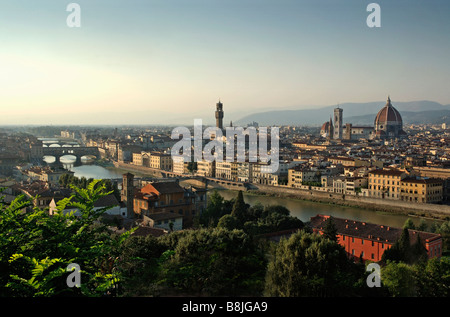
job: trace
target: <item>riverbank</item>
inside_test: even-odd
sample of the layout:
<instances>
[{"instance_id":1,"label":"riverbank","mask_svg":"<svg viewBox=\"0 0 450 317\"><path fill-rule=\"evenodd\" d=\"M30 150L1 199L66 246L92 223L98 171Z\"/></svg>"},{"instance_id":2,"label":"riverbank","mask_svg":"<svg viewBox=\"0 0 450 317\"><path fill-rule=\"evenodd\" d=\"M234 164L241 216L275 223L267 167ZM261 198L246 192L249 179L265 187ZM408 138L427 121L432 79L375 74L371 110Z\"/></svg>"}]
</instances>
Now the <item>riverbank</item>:
<instances>
[{"instance_id":1,"label":"riverbank","mask_svg":"<svg viewBox=\"0 0 450 317\"><path fill-rule=\"evenodd\" d=\"M256 195L260 195L283 198L287 198L325 204L356 208L364 210L369 210L391 214L396 214L427 219L444 220L450 219L450 205L429 204L408 202L394 200L370 198L361 196L345 195L330 192L300 189L283 186L273 186L257 184L250 184L246 191L247 194ZM146 167L134 166L129 164L114 162L114 166L116 170L130 171L135 174L157 177L178 176L173 173L154 169ZM209 182L208 187L212 188L216 187L229 190L239 190L239 188L233 188L233 186L227 186L224 184L217 184L214 182Z\"/></svg>"},{"instance_id":2,"label":"riverbank","mask_svg":"<svg viewBox=\"0 0 450 317\"><path fill-rule=\"evenodd\" d=\"M257 185L256 189L249 189L246 193L252 195L258 195L272 197L293 199L331 205L336 205L346 207L350 207L381 212L410 216L428 219L445 220L450 219L450 206L446 205L412 203L399 201L384 200L364 197L347 196L339 194L319 192L307 190L269 186L265 185Z\"/></svg>"}]
</instances>

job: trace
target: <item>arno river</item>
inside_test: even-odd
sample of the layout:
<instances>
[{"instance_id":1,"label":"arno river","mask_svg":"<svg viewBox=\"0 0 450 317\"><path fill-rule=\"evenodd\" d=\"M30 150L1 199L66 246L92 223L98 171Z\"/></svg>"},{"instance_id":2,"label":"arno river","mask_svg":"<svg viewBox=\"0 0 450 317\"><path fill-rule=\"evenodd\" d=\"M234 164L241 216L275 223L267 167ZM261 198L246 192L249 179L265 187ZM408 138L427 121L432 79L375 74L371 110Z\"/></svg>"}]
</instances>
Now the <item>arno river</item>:
<instances>
[{"instance_id":1,"label":"arno river","mask_svg":"<svg viewBox=\"0 0 450 317\"><path fill-rule=\"evenodd\" d=\"M253 205L259 202L263 205L281 205L290 210L292 216L295 216L304 222L309 221L310 217L320 214L332 215L337 217L377 224L381 224L401 228L408 217L405 215L390 214L385 212L380 212L352 207L347 207L341 206L286 198L255 195L244 193L244 198L246 203ZM103 179L107 178L112 179L122 178L123 171L113 168L107 168L95 165L83 165L75 167L72 166L73 159L62 157L61 162L69 165L69 169L73 171L75 176L80 177ZM237 196L237 191L220 190L219 193L226 199L230 199ZM414 223L418 224L420 220L415 217L411 217ZM435 220L426 220L429 225Z\"/></svg>"}]
</instances>

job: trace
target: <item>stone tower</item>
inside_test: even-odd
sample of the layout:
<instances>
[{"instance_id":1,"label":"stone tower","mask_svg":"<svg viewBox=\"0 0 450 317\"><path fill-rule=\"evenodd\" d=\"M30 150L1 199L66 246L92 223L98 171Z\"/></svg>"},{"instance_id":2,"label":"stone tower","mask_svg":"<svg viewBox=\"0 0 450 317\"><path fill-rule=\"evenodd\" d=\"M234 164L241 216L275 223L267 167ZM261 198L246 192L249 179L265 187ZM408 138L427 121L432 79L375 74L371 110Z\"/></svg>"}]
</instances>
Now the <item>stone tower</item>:
<instances>
[{"instance_id":1,"label":"stone tower","mask_svg":"<svg viewBox=\"0 0 450 317\"><path fill-rule=\"evenodd\" d=\"M223 104L219 101L216 105L215 117L216 119L216 127L220 129L223 129L223 118L224 114L223 109Z\"/></svg>"},{"instance_id":2,"label":"stone tower","mask_svg":"<svg viewBox=\"0 0 450 317\"><path fill-rule=\"evenodd\" d=\"M342 139L343 135L343 109L339 108L339 105L338 107L334 109L334 135L333 139Z\"/></svg>"},{"instance_id":3,"label":"stone tower","mask_svg":"<svg viewBox=\"0 0 450 317\"><path fill-rule=\"evenodd\" d=\"M133 206L134 202L134 175L130 173L125 173L127 174L123 174L122 195L122 202L126 202L127 212L127 217L132 217L134 214L134 210Z\"/></svg>"}]
</instances>

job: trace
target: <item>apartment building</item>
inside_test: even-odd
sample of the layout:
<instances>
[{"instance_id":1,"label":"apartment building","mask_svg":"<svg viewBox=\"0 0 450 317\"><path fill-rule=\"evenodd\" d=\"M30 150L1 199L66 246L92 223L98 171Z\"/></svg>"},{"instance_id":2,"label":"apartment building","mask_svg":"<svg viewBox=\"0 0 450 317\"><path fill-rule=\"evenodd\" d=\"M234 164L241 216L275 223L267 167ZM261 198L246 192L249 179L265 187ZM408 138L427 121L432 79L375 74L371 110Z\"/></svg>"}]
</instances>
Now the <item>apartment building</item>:
<instances>
[{"instance_id":1,"label":"apartment building","mask_svg":"<svg viewBox=\"0 0 450 317\"><path fill-rule=\"evenodd\" d=\"M189 173L188 166L189 163L184 161L183 157L176 157L172 158L172 171L177 174L187 174Z\"/></svg>"},{"instance_id":2,"label":"apartment building","mask_svg":"<svg viewBox=\"0 0 450 317\"><path fill-rule=\"evenodd\" d=\"M177 182L167 182L159 182L149 183L135 193L133 199L133 208L135 216L141 218L144 216L148 217L155 214L164 213L174 213L183 216L183 227L191 227L193 223L193 217L198 213L203 211L206 207L206 191L182 188Z\"/></svg>"},{"instance_id":3,"label":"apartment building","mask_svg":"<svg viewBox=\"0 0 450 317\"><path fill-rule=\"evenodd\" d=\"M321 177L321 173L315 170L311 170L311 169L307 167L298 166L293 168L288 169L288 185L289 187L300 188L304 182L321 182L320 175Z\"/></svg>"},{"instance_id":4,"label":"apartment building","mask_svg":"<svg viewBox=\"0 0 450 317\"><path fill-rule=\"evenodd\" d=\"M405 171L390 169L378 169L369 172L368 177L368 183L369 197L390 199L399 200L401 199L401 181L408 176Z\"/></svg>"},{"instance_id":5,"label":"apartment building","mask_svg":"<svg viewBox=\"0 0 450 317\"><path fill-rule=\"evenodd\" d=\"M415 202L426 203L437 203L442 202L443 198L443 180L430 178L422 179L409 177L401 180L401 190L400 199L403 201Z\"/></svg>"},{"instance_id":6,"label":"apartment building","mask_svg":"<svg viewBox=\"0 0 450 317\"><path fill-rule=\"evenodd\" d=\"M380 261L385 250L389 249L400 237L402 233L402 229L383 225L374 224L358 221L333 217L326 215L317 215L312 217L310 222L313 232L323 234L326 223L331 218L337 230L337 235L338 243L344 247L349 257L355 260L361 259L376 262ZM410 243L415 244L419 236L428 254L428 258L438 258L442 256L442 238L440 234L426 232L415 230L409 230Z\"/></svg>"},{"instance_id":7,"label":"apartment building","mask_svg":"<svg viewBox=\"0 0 450 317\"><path fill-rule=\"evenodd\" d=\"M150 158L149 163L150 161L150 165L149 167L162 170L168 171L172 171L172 158L170 154L166 154L157 152L151 152Z\"/></svg>"},{"instance_id":8,"label":"apartment building","mask_svg":"<svg viewBox=\"0 0 450 317\"><path fill-rule=\"evenodd\" d=\"M220 179L224 179L228 180L237 181L238 177L238 164L235 162L228 162L224 161L222 162L216 161L215 170L215 177Z\"/></svg>"},{"instance_id":9,"label":"apartment building","mask_svg":"<svg viewBox=\"0 0 450 317\"><path fill-rule=\"evenodd\" d=\"M215 170L216 162L214 161L207 161L203 160L197 162L197 170L196 174L199 176L208 177L215 177Z\"/></svg>"},{"instance_id":10,"label":"apartment building","mask_svg":"<svg viewBox=\"0 0 450 317\"><path fill-rule=\"evenodd\" d=\"M252 179L252 183L267 185L276 186L279 184L279 171L273 173L268 171L268 169L269 165L265 163L251 163L252 167L252 171L251 175Z\"/></svg>"}]
</instances>

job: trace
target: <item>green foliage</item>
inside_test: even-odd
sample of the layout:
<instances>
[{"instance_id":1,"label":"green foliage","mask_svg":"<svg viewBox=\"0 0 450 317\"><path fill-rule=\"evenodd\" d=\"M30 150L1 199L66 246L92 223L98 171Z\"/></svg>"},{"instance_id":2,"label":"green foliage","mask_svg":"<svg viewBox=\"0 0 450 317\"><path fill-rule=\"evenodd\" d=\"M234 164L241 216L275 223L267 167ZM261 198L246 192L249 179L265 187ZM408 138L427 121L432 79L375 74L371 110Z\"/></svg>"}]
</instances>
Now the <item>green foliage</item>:
<instances>
[{"instance_id":1,"label":"green foliage","mask_svg":"<svg viewBox=\"0 0 450 317\"><path fill-rule=\"evenodd\" d=\"M414 267L416 281L415 283L417 291L417 295L423 297L439 297L450 298L450 260L447 256L440 259L436 258L431 259L426 262L420 263Z\"/></svg>"},{"instance_id":2,"label":"green foliage","mask_svg":"<svg viewBox=\"0 0 450 317\"><path fill-rule=\"evenodd\" d=\"M361 275L355 273L356 269L347 257L344 249L336 243L320 235L299 231L291 236L289 239L282 239L276 247L269 262L267 272L265 290L268 296L294 297L307 296L334 296L353 295L354 289L353 288Z\"/></svg>"},{"instance_id":3,"label":"green foliage","mask_svg":"<svg viewBox=\"0 0 450 317\"><path fill-rule=\"evenodd\" d=\"M162 295L169 293L209 296L227 295L232 296L247 294L255 295L261 292L265 273L265 258L251 238L241 230L229 230L222 228L191 230L179 234L174 245L173 240L168 242L168 251L162 254L158 283Z\"/></svg>"},{"instance_id":4,"label":"green foliage","mask_svg":"<svg viewBox=\"0 0 450 317\"><path fill-rule=\"evenodd\" d=\"M330 217L326 222L323 233L325 237L331 240L332 241L337 242L337 229L335 225L334 221L332 217Z\"/></svg>"},{"instance_id":5,"label":"green foliage","mask_svg":"<svg viewBox=\"0 0 450 317\"><path fill-rule=\"evenodd\" d=\"M244 202L242 191L239 191L236 199L234 200L233 205L231 213L227 213L222 216L217 223L217 227L229 229L243 229L247 234L256 235L292 229L301 229L304 225L302 221L296 217L290 216L290 212L286 207L279 205L274 205L265 207L260 204L250 206ZM220 201L218 204L220 210L227 210L228 208L224 207L224 200L215 199L215 201Z\"/></svg>"},{"instance_id":6,"label":"green foliage","mask_svg":"<svg viewBox=\"0 0 450 317\"><path fill-rule=\"evenodd\" d=\"M120 256L121 260L119 267L118 267L122 277L123 287L123 296L143 296L155 293L157 288L155 282L159 273L160 262L164 260L163 253L169 248L161 240L151 236L141 237L143 236L133 236L125 240L121 248L121 252ZM176 236L173 234L169 234L168 236Z\"/></svg>"},{"instance_id":7,"label":"green foliage","mask_svg":"<svg viewBox=\"0 0 450 317\"><path fill-rule=\"evenodd\" d=\"M423 261L426 261L428 257L427 252L419 236L417 237L417 241L413 244L411 244L408 226L404 226L402 233L399 239L396 241L392 247L384 251L381 261L385 263L389 261L397 262L401 262L409 264L412 264Z\"/></svg>"},{"instance_id":8,"label":"green foliage","mask_svg":"<svg viewBox=\"0 0 450 317\"><path fill-rule=\"evenodd\" d=\"M443 242L443 250L445 250L449 251L450 249L450 220L448 220L439 225L436 224L434 232L441 234Z\"/></svg>"},{"instance_id":9,"label":"green foliage","mask_svg":"<svg viewBox=\"0 0 450 317\"><path fill-rule=\"evenodd\" d=\"M236 217L230 214L227 214L225 215L219 219L219 221L217 225L217 228L224 228L230 230L241 228L242 228L242 225Z\"/></svg>"},{"instance_id":10,"label":"green foliage","mask_svg":"<svg viewBox=\"0 0 450 317\"><path fill-rule=\"evenodd\" d=\"M192 173L192 174L196 172L198 168L197 163L198 162L189 162L187 166L187 170L191 173Z\"/></svg>"},{"instance_id":11,"label":"green foliage","mask_svg":"<svg viewBox=\"0 0 450 317\"><path fill-rule=\"evenodd\" d=\"M64 174L59 178L59 183L62 187L66 188L70 188L73 186L77 188L85 189L95 180L91 178L87 179L84 177L79 178L71 174ZM101 180L96 180L97 184L98 183L105 186L105 191L110 192L120 201L121 197L120 196L120 192L115 184L114 185L110 179L103 179Z\"/></svg>"},{"instance_id":12,"label":"green foliage","mask_svg":"<svg viewBox=\"0 0 450 317\"><path fill-rule=\"evenodd\" d=\"M96 223L97 219L109 208L95 209L94 202L98 199L109 194L99 180L94 180L84 188L72 187L74 192L72 196L58 202L55 214L51 216L43 210L35 208L27 212L25 208L33 205L23 196L19 196L8 206L0 204L0 296L53 296L57 295L100 296L117 291L118 276L115 271L119 246L129 237L130 232L120 236L113 236L105 226ZM70 263L77 263L82 268L82 284L80 288L69 288L66 283L65 276L65 270Z\"/></svg>"},{"instance_id":13,"label":"green foliage","mask_svg":"<svg viewBox=\"0 0 450 317\"><path fill-rule=\"evenodd\" d=\"M226 200L219 194L217 190L214 190L212 194L208 198L208 204L206 210L201 213L196 220L197 226L200 227L215 227L222 216L231 212L232 206L234 202L233 200Z\"/></svg>"},{"instance_id":14,"label":"green foliage","mask_svg":"<svg viewBox=\"0 0 450 317\"><path fill-rule=\"evenodd\" d=\"M403 228L410 229L416 229L416 227L413 221L411 220L413 219L408 218L405 222Z\"/></svg>"},{"instance_id":15,"label":"green foliage","mask_svg":"<svg viewBox=\"0 0 450 317\"><path fill-rule=\"evenodd\" d=\"M381 269L381 279L384 287L388 289L391 296L396 297L410 297L416 295L416 291L413 267L405 263L399 262L400 263L388 261L386 265Z\"/></svg>"},{"instance_id":16,"label":"green foliage","mask_svg":"<svg viewBox=\"0 0 450 317\"><path fill-rule=\"evenodd\" d=\"M246 222L248 217L247 212L249 205L246 204L243 197L243 193L242 190L240 190L234 203L231 213L232 216L236 217L237 220L243 223Z\"/></svg>"}]
</instances>

